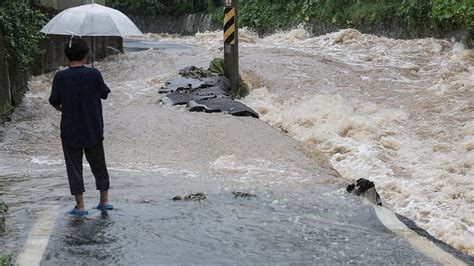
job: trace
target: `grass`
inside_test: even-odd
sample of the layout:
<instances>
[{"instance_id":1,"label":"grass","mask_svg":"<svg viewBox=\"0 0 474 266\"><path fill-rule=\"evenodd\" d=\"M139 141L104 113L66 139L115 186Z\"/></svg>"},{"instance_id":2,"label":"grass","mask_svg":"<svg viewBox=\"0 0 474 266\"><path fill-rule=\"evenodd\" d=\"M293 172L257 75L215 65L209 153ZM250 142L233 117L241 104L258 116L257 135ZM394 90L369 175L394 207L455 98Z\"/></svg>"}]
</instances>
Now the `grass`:
<instances>
[{"instance_id":1,"label":"grass","mask_svg":"<svg viewBox=\"0 0 474 266\"><path fill-rule=\"evenodd\" d=\"M8 211L8 205L2 201L0 201L0 236L2 236L5 232L6 228L5 223L5 216ZM10 255L6 256L4 256L0 255L0 266L8 266L12 265L12 258Z\"/></svg>"},{"instance_id":2,"label":"grass","mask_svg":"<svg viewBox=\"0 0 474 266\"><path fill-rule=\"evenodd\" d=\"M13 265L12 262L12 258L9 254L9 256L0 256L0 266L8 266Z\"/></svg>"},{"instance_id":3,"label":"grass","mask_svg":"<svg viewBox=\"0 0 474 266\"><path fill-rule=\"evenodd\" d=\"M250 90L248 85L240 76L239 82L239 86L237 90L232 90L230 94L231 94L232 99L233 98L241 99L247 96L250 92ZM224 59L220 58L216 58L211 61L210 66L208 70L212 72L220 75L224 75L225 73L225 66Z\"/></svg>"}]
</instances>

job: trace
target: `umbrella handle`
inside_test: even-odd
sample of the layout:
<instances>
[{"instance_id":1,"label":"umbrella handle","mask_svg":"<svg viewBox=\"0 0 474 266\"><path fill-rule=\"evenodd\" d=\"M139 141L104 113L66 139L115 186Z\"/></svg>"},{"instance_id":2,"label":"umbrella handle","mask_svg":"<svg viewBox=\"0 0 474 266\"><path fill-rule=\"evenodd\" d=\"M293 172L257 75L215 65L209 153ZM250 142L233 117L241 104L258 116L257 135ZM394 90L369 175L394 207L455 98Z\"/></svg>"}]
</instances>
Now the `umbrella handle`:
<instances>
[{"instance_id":1,"label":"umbrella handle","mask_svg":"<svg viewBox=\"0 0 474 266\"><path fill-rule=\"evenodd\" d=\"M94 66L95 57L94 50L94 36L92 36L91 39L91 57L92 61L91 64L93 68Z\"/></svg>"}]
</instances>

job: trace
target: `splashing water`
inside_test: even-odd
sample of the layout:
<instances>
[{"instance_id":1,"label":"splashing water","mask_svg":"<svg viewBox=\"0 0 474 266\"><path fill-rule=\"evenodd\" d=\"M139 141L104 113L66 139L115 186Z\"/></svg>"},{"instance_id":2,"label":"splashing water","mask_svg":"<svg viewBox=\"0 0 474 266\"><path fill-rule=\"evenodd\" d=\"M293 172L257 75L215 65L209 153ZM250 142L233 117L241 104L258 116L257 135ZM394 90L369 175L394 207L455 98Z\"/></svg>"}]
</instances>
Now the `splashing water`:
<instances>
[{"instance_id":1,"label":"splashing water","mask_svg":"<svg viewBox=\"0 0 474 266\"><path fill-rule=\"evenodd\" d=\"M244 102L258 111L262 119L298 140L314 145L329 155L334 166L345 177L354 179L367 178L375 181L378 189L387 203L396 211L411 218L433 235L470 255L474 255L474 121L474 51L464 48L461 44L446 40L427 39L399 40L362 34L353 28L312 38L302 26L287 32L280 32L262 39L247 29L241 30L241 63L243 67L243 76L253 90ZM199 33L193 37L180 38L175 41L202 46L213 57L221 56L222 31Z\"/></svg>"},{"instance_id":2,"label":"splashing water","mask_svg":"<svg viewBox=\"0 0 474 266\"><path fill-rule=\"evenodd\" d=\"M245 64L267 79L269 85L254 90L244 102L259 111L263 119L297 139L314 145L329 155L334 166L343 176L354 179L367 178L375 181L383 197L396 211L413 219L422 227L438 238L469 254L474 254L474 140L473 136L474 98L473 51L465 49L459 44L443 40L426 39L414 40L396 40L363 34L351 29L308 39L300 28L284 34L278 34L259 40L256 44L244 50L251 55L243 55Z\"/></svg>"}]
</instances>

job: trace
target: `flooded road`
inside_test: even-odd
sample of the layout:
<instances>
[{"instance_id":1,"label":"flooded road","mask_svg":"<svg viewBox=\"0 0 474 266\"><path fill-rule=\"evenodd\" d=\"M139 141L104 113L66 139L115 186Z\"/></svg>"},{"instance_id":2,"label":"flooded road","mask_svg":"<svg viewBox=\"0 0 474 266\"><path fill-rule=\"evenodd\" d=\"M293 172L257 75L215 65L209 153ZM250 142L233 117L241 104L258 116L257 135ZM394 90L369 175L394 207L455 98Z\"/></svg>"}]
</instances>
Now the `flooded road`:
<instances>
[{"instance_id":1,"label":"flooded road","mask_svg":"<svg viewBox=\"0 0 474 266\"><path fill-rule=\"evenodd\" d=\"M190 113L184 109L160 105L158 90L165 80L176 75L180 68L191 65L206 67L214 57L220 56L221 32L209 33L188 37L146 35L149 41L159 40L172 46L111 57L97 64L112 91L109 99L104 102L105 146L112 185L111 198L117 209L105 215L95 211L84 221L73 220L64 213L73 206L68 191L59 137L59 114L47 104L53 73L32 78L26 100L16 111L11 122L0 127L0 197L11 205L6 236L0 240L5 254L21 255L38 225L38 221L55 220L41 258L44 265L88 263L92 264L221 263L353 263L434 264L439 263L414 250L406 239L395 235L379 222L372 207L360 203L359 199L345 193L346 181L333 170L331 162L344 177L354 179L362 177L374 180L384 199L394 210L411 218L435 236L471 255L473 250L473 175L472 128L472 53L450 42L433 40L397 41L345 31L310 39L302 29L261 39L243 30L241 55L244 76L253 89L245 103L259 111L264 121L284 132L274 130L261 120L216 114ZM206 192L209 200L200 202L172 202L171 197L197 192ZM86 166L86 206L96 204L97 198L91 174ZM232 196L233 190L256 194L258 198L242 199ZM331 163L321 154L310 148L317 148L325 152Z\"/></svg>"}]
</instances>

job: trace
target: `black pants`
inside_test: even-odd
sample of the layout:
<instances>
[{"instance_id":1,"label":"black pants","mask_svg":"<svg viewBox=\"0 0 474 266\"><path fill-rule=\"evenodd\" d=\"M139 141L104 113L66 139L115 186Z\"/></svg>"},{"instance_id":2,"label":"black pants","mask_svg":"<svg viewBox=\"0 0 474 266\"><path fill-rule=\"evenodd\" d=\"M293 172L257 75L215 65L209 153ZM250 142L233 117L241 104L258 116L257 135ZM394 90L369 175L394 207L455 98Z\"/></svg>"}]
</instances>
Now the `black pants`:
<instances>
[{"instance_id":1,"label":"black pants","mask_svg":"<svg viewBox=\"0 0 474 266\"><path fill-rule=\"evenodd\" d=\"M85 192L83 176L83 154L85 153L88 162L95 178L97 191L107 191L110 187L109 177L106 165L103 144L101 143L91 148L77 148L68 146L63 143L62 145L66 164L67 172L71 194L74 195Z\"/></svg>"}]
</instances>

